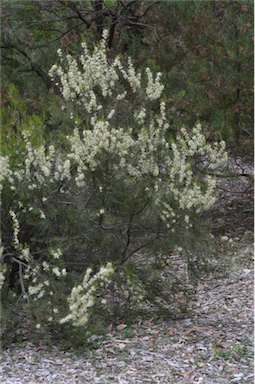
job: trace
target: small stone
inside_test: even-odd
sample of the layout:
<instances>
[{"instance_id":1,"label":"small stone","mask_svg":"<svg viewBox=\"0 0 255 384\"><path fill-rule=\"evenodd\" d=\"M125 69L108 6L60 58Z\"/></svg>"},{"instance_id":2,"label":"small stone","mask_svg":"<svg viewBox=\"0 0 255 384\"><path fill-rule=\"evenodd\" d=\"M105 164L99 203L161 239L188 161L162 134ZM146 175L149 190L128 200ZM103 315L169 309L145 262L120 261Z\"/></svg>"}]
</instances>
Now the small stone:
<instances>
[{"instance_id":1,"label":"small stone","mask_svg":"<svg viewBox=\"0 0 255 384\"><path fill-rule=\"evenodd\" d=\"M119 343L118 346L118 348L122 350L123 349L126 347L126 344L122 343Z\"/></svg>"},{"instance_id":2,"label":"small stone","mask_svg":"<svg viewBox=\"0 0 255 384\"><path fill-rule=\"evenodd\" d=\"M116 328L117 331L121 331L127 327L127 325L125 324L119 324Z\"/></svg>"}]
</instances>

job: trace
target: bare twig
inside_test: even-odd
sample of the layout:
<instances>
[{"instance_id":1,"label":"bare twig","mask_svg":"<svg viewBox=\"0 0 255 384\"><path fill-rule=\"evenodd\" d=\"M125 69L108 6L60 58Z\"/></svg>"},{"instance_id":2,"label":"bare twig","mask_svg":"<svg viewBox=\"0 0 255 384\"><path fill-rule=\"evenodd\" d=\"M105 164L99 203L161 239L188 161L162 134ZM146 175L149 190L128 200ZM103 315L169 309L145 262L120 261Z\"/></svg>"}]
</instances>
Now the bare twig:
<instances>
[{"instance_id":1,"label":"bare twig","mask_svg":"<svg viewBox=\"0 0 255 384\"><path fill-rule=\"evenodd\" d=\"M12 257L11 260L17 263L18 263L19 267L19 278L21 287L22 295L22 296L26 298L29 303L29 298L27 297L24 283L23 276L23 266L27 267L27 266L24 262L20 260L15 257Z\"/></svg>"}]
</instances>

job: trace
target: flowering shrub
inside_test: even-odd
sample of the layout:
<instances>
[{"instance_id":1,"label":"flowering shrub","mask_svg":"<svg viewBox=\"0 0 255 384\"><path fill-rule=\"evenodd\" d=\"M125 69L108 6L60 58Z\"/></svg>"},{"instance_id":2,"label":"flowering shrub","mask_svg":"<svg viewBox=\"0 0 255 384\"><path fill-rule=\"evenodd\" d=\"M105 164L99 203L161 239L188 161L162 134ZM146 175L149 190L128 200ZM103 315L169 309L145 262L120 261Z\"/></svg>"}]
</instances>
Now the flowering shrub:
<instances>
[{"instance_id":1,"label":"flowering shrub","mask_svg":"<svg viewBox=\"0 0 255 384\"><path fill-rule=\"evenodd\" d=\"M97 295L99 287L107 287L113 277L130 258L139 252L156 249L163 254L171 250L163 244L175 234L177 242L182 242L182 238L190 229L200 213L210 208L215 201L216 177L212 174L226 158L224 142L208 145L199 124L190 131L182 127L175 140L169 137L169 125L166 118L166 103L162 97L163 87L160 72L154 77L149 68L145 69L145 74L137 73L130 58L125 66L118 57L111 64L107 58L105 36L100 45L91 53L84 42L83 46L84 54L77 59L64 55L59 49L60 64L52 67L49 74L60 88L64 99L63 109L71 109L70 118L75 127L66 138L66 149L56 148L52 142L48 145L32 145L28 131L23 133L24 149L16 164L8 155L0 158L1 165L0 178L3 200L3 212L7 224L3 229L3 245L2 264L11 254L11 261L18 264L21 290L24 297L35 301L46 300L51 309L47 313L47 321L64 324L70 322L75 326L85 326L89 320L97 299L104 303L104 298ZM67 313L63 316L53 302L55 294L52 286L59 281L63 282ZM140 301L144 293L139 278L137 288L133 290L131 279L127 278L124 289L130 301L130 292L137 292ZM84 277L67 266L83 263L86 272ZM68 290L65 279L75 287ZM96 272L91 277L92 269ZM1 284L4 278L1 273Z\"/></svg>"}]
</instances>

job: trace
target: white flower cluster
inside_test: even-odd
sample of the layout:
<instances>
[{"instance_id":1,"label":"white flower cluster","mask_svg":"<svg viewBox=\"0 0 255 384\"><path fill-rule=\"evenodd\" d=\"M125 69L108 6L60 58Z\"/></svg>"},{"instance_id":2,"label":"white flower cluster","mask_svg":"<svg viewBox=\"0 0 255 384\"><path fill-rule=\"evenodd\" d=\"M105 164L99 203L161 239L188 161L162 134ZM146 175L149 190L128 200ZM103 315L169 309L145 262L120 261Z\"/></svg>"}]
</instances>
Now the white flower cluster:
<instances>
[{"instance_id":1,"label":"white flower cluster","mask_svg":"<svg viewBox=\"0 0 255 384\"><path fill-rule=\"evenodd\" d=\"M87 113L93 115L94 119L103 108L102 104L98 100L105 99L110 97L116 102L126 99L130 96L130 90L135 94L142 89L142 74L137 72L134 67L132 60L129 57L125 66L117 56L110 64L107 56L106 44L107 31L105 31L104 36L100 44L90 53L86 43L82 43L83 53L78 59L73 58L69 55L64 57L62 51L58 49L58 53L60 60L60 65L54 64L49 72L52 82L56 78L60 79L60 87L65 100L71 100L84 107ZM148 67L146 70L147 78L147 82L144 95L148 101L153 101L159 99L165 86L161 83L161 73L156 73L155 80L152 73ZM128 89L119 92L117 89L120 84L123 86L128 83ZM115 111L113 108L106 116L108 121L114 115ZM141 125L143 111L138 119Z\"/></svg>"},{"instance_id":2,"label":"white flower cluster","mask_svg":"<svg viewBox=\"0 0 255 384\"><path fill-rule=\"evenodd\" d=\"M103 287L111 282L112 274L113 276L114 270L112 265L109 261L105 266L100 267L100 270L91 278L92 269L88 268L85 275L83 279L82 285L73 288L70 296L68 300L70 313L64 318L60 320L61 325L62 324L67 322L71 322L74 326L84 326L88 323L90 315L90 309L95 305L96 299L95 294L98 287Z\"/></svg>"},{"instance_id":3,"label":"white flower cluster","mask_svg":"<svg viewBox=\"0 0 255 384\"><path fill-rule=\"evenodd\" d=\"M8 179L11 184L13 184L13 179L12 177L13 173L10 167L9 162L9 158L6 156L1 156L0 154L0 191L2 190L3 186L3 184L2 186L4 180Z\"/></svg>"},{"instance_id":4,"label":"white flower cluster","mask_svg":"<svg viewBox=\"0 0 255 384\"><path fill-rule=\"evenodd\" d=\"M51 254L54 259L58 259L62 256L62 252L61 249L57 248L56 250L52 249L54 250L51 250Z\"/></svg>"},{"instance_id":5,"label":"white flower cluster","mask_svg":"<svg viewBox=\"0 0 255 384\"><path fill-rule=\"evenodd\" d=\"M224 141L219 142L215 142L213 146L207 143L205 137L202 132L201 124L197 124L190 133L184 128L181 129L181 135L179 135L178 140L179 145L183 150L186 154L186 156L191 157L195 155L199 155L203 157L203 163L209 170L213 170L217 168L224 162L227 160L226 146Z\"/></svg>"},{"instance_id":6,"label":"white flower cluster","mask_svg":"<svg viewBox=\"0 0 255 384\"><path fill-rule=\"evenodd\" d=\"M34 299L35 301L40 299L44 296L45 292L43 283L39 283L35 285L29 285L28 289L28 293L30 296L34 296Z\"/></svg>"},{"instance_id":7,"label":"white flower cluster","mask_svg":"<svg viewBox=\"0 0 255 384\"><path fill-rule=\"evenodd\" d=\"M21 180L24 178L29 179L33 179L35 183L31 183L30 188L31 190L37 188L41 185L48 185L49 182L53 183L57 181L69 180L71 178L70 169L70 162L68 159L62 160L61 156L56 156L56 152L54 147L52 144L47 150L44 145L37 148L34 148L29 140L28 134L24 131L24 138L26 145L26 149L27 155L25 161L25 174L22 168L16 171L15 172L15 176Z\"/></svg>"},{"instance_id":8,"label":"white flower cluster","mask_svg":"<svg viewBox=\"0 0 255 384\"><path fill-rule=\"evenodd\" d=\"M12 220L13 228L13 245L15 249L19 252L19 256L20 260L24 261L28 263L31 261L30 252L29 248L26 246L25 248L21 242L20 244L19 237L20 229L20 225L19 221L15 212L11 209L9 212L10 216ZM3 252L3 247L0 247L1 252ZM0 243L1 245L1 240Z\"/></svg>"},{"instance_id":9,"label":"white flower cluster","mask_svg":"<svg viewBox=\"0 0 255 384\"><path fill-rule=\"evenodd\" d=\"M175 142L170 145L171 155L165 159L164 169L161 174L167 174L169 179L168 183L158 183L162 188L162 195L158 199L162 207L161 217L163 221L167 223L168 228L173 227L180 215L176 215L176 207L184 212L192 210L198 213L208 209L216 202L216 176L206 174L208 169L215 169L222 163L226 161L227 157L225 150L225 142L215 143L214 147L207 145L200 123L189 132L185 129L182 129ZM183 217L186 228L190 228L193 224L189 222L189 215ZM203 180L200 178L196 167L200 167L203 174ZM199 162L194 163L193 156L200 157Z\"/></svg>"},{"instance_id":10,"label":"white flower cluster","mask_svg":"<svg viewBox=\"0 0 255 384\"><path fill-rule=\"evenodd\" d=\"M48 149L44 146L34 147L29 140L29 134L25 131L23 132L25 147L24 162L18 163L15 171L9 170L8 158L0 158L0 162L6 167L6 171L2 172L0 178L1 180L7 179L11 185L11 189L16 189L19 183L25 181L29 184L28 189L30 190L41 189L41 186L48 186L51 184L61 181L71 179L71 165L70 160L60 155L57 156L54 146L52 144ZM41 219L45 219L45 213L40 209L40 215ZM23 207L22 202L18 202L24 213L27 209ZM47 201L47 197L43 197L43 202ZM34 207L30 207L28 211L32 211Z\"/></svg>"},{"instance_id":11,"label":"white flower cluster","mask_svg":"<svg viewBox=\"0 0 255 384\"><path fill-rule=\"evenodd\" d=\"M120 60L118 58L114 61L113 66L117 68L118 68L123 76L123 77L129 84L134 94L135 93L141 88L141 75L140 73L136 74L135 69L132 62L131 58L128 58L128 67L127 72L124 68Z\"/></svg>"},{"instance_id":12,"label":"white flower cluster","mask_svg":"<svg viewBox=\"0 0 255 384\"><path fill-rule=\"evenodd\" d=\"M136 113L135 114L134 116L136 121L137 121L139 125L143 125L145 121L146 113L146 111L144 107L142 110Z\"/></svg>"},{"instance_id":13,"label":"white flower cluster","mask_svg":"<svg viewBox=\"0 0 255 384\"><path fill-rule=\"evenodd\" d=\"M12 210L10 210L9 213L12 219L13 227L13 244L16 249L19 249L19 240L18 236L20 231L20 225L15 212Z\"/></svg>"},{"instance_id":14,"label":"white flower cluster","mask_svg":"<svg viewBox=\"0 0 255 384\"><path fill-rule=\"evenodd\" d=\"M5 280L5 276L3 272L1 270L0 273L0 290L1 290Z\"/></svg>"},{"instance_id":15,"label":"white flower cluster","mask_svg":"<svg viewBox=\"0 0 255 384\"><path fill-rule=\"evenodd\" d=\"M143 129L138 133L137 138L132 137L132 129L126 130L119 128L111 128L108 121L95 121L93 129L87 129L83 131L82 136L77 129L74 129L73 135L68 137L71 145L71 152L67 157L77 165L77 174L75 179L77 186L83 186L85 183L85 175L87 170L94 171L104 163L104 157L106 153L111 160L111 165L116 172L120 168L132 177L142 177L147 174L151 174L154 178L159 175L158 155L159 151L164 153L170 148L164 136L169 125L166 121L165 110L165 104L163 101L160 105L160 114L156 121L152 119L148 129Z\"/></svg>"},{"instance_id":16,"label":"white flower cluster","mask_svg":"<svg viewBox=\"0 0 255 384\"><path fill-rule=\"evenodd\" d=\"M130 307L134 307L143 300L143 299L145 295L145 290L142 283L138 277L136 276L128 276L126 273L122 272L120 274L121 281L122 279L121 285L121 289ZM118 289L118 287L115 288Z\"/></svg>"},{"instance_id":17,"label":"white flower cluster","mask_svg":"<svg viewBox=\"0 0 255 384\"><path fill-rule=\"evenodd\" d=\"M45 279L45 275L42 274L42 268L45 273L54 275L62 278L66 276L67 274L66 268L59 269L59 267L54 265L50 267L50 264L43 260L42 266L40 263L35 263L28 247L23 245L19 240L20 224L16 214L13 210L9 211L13 224L13 245L15 249L19 251L19 258L22 263L24 275L24 279L30 282L28 286L27 293L23 292L26 296L33 296L33 300L36 301L40 299L45 296L46 292L45 288L50 286L49 280ZM62 254L61 250L59 248L50 250L50 255L54 261L60 258ZM0 287L4 280L4 274L0 270ZM3 247L0 245L0 259L3 252Z\"/></svg>"},{"instance_id":18,"label":"white flower cluster","mask_svg":"<svg viewBox=\"0 0 255 384\"><path fill-rule=\"evenodd\" d=\"M0 292L1 290L1 289L4 283L5 279L4 271L2 269L0 264ZM4 248L1 244L1 238L0 240L0 260L2 259L2 255L3 255Z\"/></svg>"},{"instance_id":19,"label":"white flower cluster","mask_svg":"<svg viewBox=\"0 0 255 384\"><path fill-rule=\"evenodd\" d=\"M55 277L62 278L67 275L66 267L61 269L57 266L54 265L56 264L50 265L47 261L43 261L41 265L39 264L32 266L30 262L27 267L26 272L24 277L28 280L32 280L28 287L28 295L33 296L33 300L36 301L44 297L47 293L51 296L54 294L51 290L50 275ZM58 259L59 259L62 254L61 250L59 248L55 250L54 249L50 251L50 256L53 262ZM46 273L48 278L44 277ZM43 269L44 273L41 273Z\"/></svg>"},{"instance_id":20,"label":"white flower cluster","mask_svg":"<svg viewBox=\"0 0 255 384\"><path fill-rule=\"evenodd\" d=\"M146 93L148 98L152 101L160 98L162 93L164 89L164 85L160 82L162 75L161 73L157 73L157 74L154 81L153 76L153 75L150 69L148 68L146 68L146 72L148 79L148 83L146 89Z\"/></svg>"},{"instance_id":21,"label":"white flower cluster","mask_svg":"<svg viewBox=\"0 0 255 384\"><path fill-rule=\"evenodd\" d=\"M60 78L62 94L65 100L73 100L77 99L78 103L83 105L88 113L92 113L101 109L101 106L97 104L97 98L94 89L99 88L103 96L103 97L112 96L112 91L119 78L114 65L109 65L105 49L106 49L106 35L103 39L98 48L97 46L91 55L88 49L86 43L82 43L83 53L79 59L80 63L69 55L66 56L67 71L61 66L54 64L49 73L52 79L56 76ZM63 55L61 49L57 53L63 62ZM82 70L78 69L81 65Z\"/></svg>"},{"instance_id":22,"label":"white flower cluster","mask_svg":"<svg viewBox=\"0 0 255 384\"><path fill-rule=\"evenodd\" d=\"M125 157L134 143L129 133L125 133L123 129L118 129L110 128L108 121L96 121L93 131L89 130L84 130L82 139L77 129L74 130L73 136L69 137L71 148L71 153L67 156L78 165L77 174L75 181L78 186L82 186L85 178L84 173L87 169L94 171L101 164L102 158L100 158L100 154L104 153L108 153L108 155L118 155L118 162L120 157Z\"/></svg>"},{"instance_id":23,"label":"white flower cluster","mask_svg":"<svg viewBox=\"0 0 255 384\"><path fill-rule=\"evenodd\" d=\"M57 277L66 276L67 274L66 268L63 268L61 272L59 268L60 267L56 267L52 268L52 273L56 275Z\"/></svg>"}]
</instances>

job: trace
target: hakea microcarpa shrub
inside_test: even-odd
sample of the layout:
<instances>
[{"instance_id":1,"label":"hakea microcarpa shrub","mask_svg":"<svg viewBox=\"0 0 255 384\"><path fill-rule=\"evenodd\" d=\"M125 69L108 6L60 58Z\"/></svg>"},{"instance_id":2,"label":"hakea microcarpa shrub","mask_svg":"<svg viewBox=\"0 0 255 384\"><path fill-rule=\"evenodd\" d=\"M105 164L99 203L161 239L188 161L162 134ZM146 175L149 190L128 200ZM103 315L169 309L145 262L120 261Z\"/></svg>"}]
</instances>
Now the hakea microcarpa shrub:
<instances>
[{"instance_id":1,"label":"hakea microcarpa shrub","mask_svg":"<svg viewBox=\"0 0 255 384\"><path fill-rule=\"evenodd\" d=\"M4 232L1 250L3 266L8 255L19 264L19 275L22 293L27 299L40 300L46 297L48 301L55 294L51 287L51 279L66 279L65 255L69 241L76 245L74 238L82 237L83 246L89 250L90 258L84 256L88 264L84 277L80 279L81 283L73 287L67 300L67 315L57 318L60 323L70 322L75 326L84 325L88 322L101 287L105 288L119 268L137 252L149 250L165 238L190 231L195 217L212 206L216 199L216 178L213 173L226 159L225 142L208 144L199 124L190 130L182 128L175 138L169 138L169 126L166 115L167 106L163 96L164 86L161 81L161 73L153 75L149 68L142 73L136 71L130 58L124 64L119 57L110 62L107 55L105 34L102 42L91 52L85 43L82 44L83 54L76 59L59 51L59 63L50 68L50 75L62 92L64 109L70 110L70 122L74 128L66 138L66 149L55 148L54 144L37 147L31 143L29 131L23 133L25 148L15 165L9 156L0 157L1 167L0 177L4 215L12 231L11 236ZM37 230L23 242L21 234L27 223ZM0 284L4 285L4 266L0 275ZM62 265L57 265L60 258Z\"/></svg>"}]
</instances>

